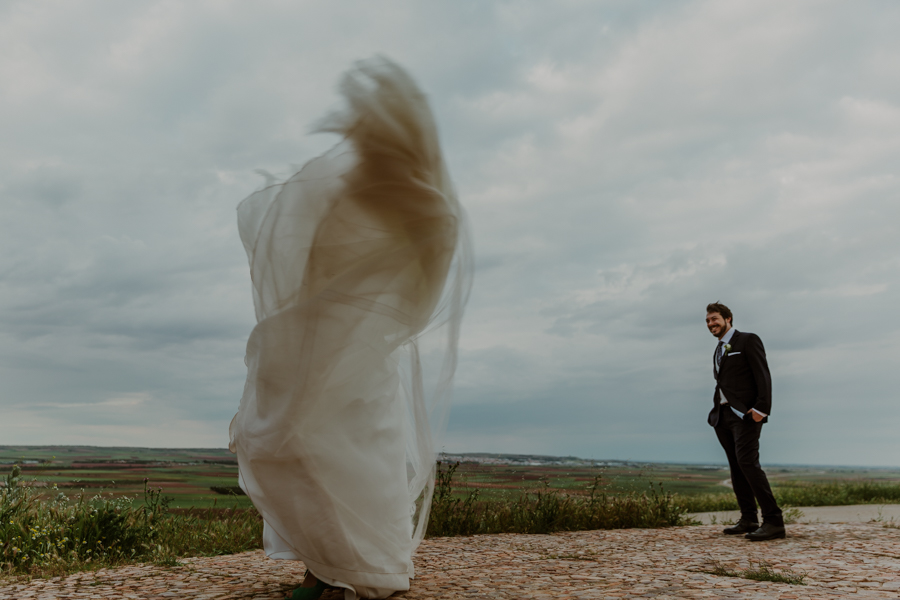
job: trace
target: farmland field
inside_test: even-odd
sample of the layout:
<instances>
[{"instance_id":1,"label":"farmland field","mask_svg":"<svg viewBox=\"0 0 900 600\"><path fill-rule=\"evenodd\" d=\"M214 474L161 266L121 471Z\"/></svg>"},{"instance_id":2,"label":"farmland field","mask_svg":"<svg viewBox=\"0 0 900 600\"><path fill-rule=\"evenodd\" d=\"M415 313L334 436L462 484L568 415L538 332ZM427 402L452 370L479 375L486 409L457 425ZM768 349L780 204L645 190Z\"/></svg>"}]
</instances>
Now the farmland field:
<instances>
[{"instance_id":1,"label":"farmland field","mask_svg":"<svg viewBox=\"0 0 900 600\"><path fill-rule=\"evenodd\" d=\"M172 449L74 446L0 446L0 476L7 474L14 464L20 464L27 485L47 490L48 496L62 492L69 496L85 493L87 497L100 493L134 497L141 501L145 477L153 488L163 488L163 494L172 498L172 507L247 507L251 504L246 496L236 496L227 492L237 486L237 461L227 449ZM459 463L455 484L460 494L477 487L482 500L511 498L546 486L569 493L579 493L592 484L599 474L602 488L611 493L643 492L661 484L665 491L688 495L729 491L723 484L729 476L726 466L612 461L589 461L581 459L514 455L467 454L444 456L444 462ZM900 484L900 468L765 466L774 487L784 483L812 483L864 481Z\"/></svg>"},{"instance_id":2,"label":"farmland field","mask_svg":"<svg viewBox=\"0 0 900 600\"><path fill-rule=\"evenodd\" d=\"M601 487L609 493L647 492L652 485L667 492L688 495L730 492L727 482L731 476L726 465L708 465L619 461L588 461L574 458L534 457L530 460L522 456L473 454L445 457L452 462L459 461L457 483L460 487L479 488L479 497L486 500L513 497L545 486L569 492L585 491L599 474ZM772 485L806 483L855 482L900 483L900 468L784 466L764 466Z\"/></svg>"},{"instance_id":3,"label":"farmland field","mask_svg":"<svg viewBox=\"0 0 900 600\"><path fill-rule=\"evenodd\" d=\"M87 498L99 493L135 497L142 501L145 477L153 488L163 488L163 495L173 498L171 507L250 507L248 497L213 492L212 487L227 488L237 486L237 460L227 449L172 449L74 446L0 446L0 474L7 474L14 463L21 465L25 484L47 489L49 494L64 493L68 496L79 495L83 490Z\"/></svg>"}]
</instances>

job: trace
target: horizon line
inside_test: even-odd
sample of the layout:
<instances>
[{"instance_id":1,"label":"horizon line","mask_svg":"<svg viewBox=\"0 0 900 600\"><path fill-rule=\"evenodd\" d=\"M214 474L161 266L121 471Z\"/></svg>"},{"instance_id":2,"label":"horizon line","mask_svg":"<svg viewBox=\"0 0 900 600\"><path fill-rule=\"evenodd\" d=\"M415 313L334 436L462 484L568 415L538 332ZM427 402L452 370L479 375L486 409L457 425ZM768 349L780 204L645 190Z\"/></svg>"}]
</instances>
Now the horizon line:
<instances>
[{"instance_id":1,"label":"horizon line","mask_svg":"<svg viewBox=\"0 0 900 600\"><path fill-rule=\"evenodd\" d=\"M554 460L574 460L597 463L649 464L672 465L698 465L719 466L727 469L727 463L715 461L682 461L609 458L602 459L584 458L572 455L554 455L527 453L469 452L456 452L440 451L435 456L508 457L517 457ZM158 450L203 451L228 451L228 447L163 447L111 445L107 446L84 444L47 444L33 445L12 444L8 445L0 445L0 450L18 448L87 448L110 449ZM809 463L765 463L769 467L807 467L849 469L858 468L888 470L893 469L900 469L900 465L825 464Z\"/></svg>"}]
</instances>

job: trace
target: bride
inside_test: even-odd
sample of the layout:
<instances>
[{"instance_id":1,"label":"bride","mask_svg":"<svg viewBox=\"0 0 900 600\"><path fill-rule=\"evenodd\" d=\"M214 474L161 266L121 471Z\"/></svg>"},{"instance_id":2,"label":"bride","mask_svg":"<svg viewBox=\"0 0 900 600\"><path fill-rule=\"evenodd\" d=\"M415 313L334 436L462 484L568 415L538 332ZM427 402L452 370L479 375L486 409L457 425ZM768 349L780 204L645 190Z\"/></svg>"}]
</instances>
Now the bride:
<instances>
[{"instance_id":1,"label":"bride","mask_svg":"<svg viewBox=\"0 0 900 600\"><path fill-rule=\"evenodd\" d=\"M240 484L264 518L263 547L270 558L303 561L309 571L292 598L317 599L327 585L345 589L345 599L380 598L408 588L413 572L411 556L424 534L433 489L436 437L445 426L461 316L471 282L470 248L464 218L442 158L433 117L423 94L405 71L384 57L359 62L340 82L347 107L327 117L317 129L341 134L343 141L281 184L272 182L243 201L238 208L239 232L249 258L257 321L246 348L247 379L240 407L230 426L231 449L238 456Z\"/></svg>"}]
</instances>

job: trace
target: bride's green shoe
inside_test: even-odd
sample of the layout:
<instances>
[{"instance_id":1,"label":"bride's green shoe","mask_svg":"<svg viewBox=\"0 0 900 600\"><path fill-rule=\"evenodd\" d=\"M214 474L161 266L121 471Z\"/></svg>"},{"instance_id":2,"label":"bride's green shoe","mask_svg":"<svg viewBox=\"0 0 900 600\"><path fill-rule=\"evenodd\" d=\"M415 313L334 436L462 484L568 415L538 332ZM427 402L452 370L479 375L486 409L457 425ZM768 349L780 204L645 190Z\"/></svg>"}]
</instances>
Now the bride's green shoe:
<instances>
[{"instance_id":1,"label":"bride's green shoe","mask_svg":"<svg viewBox=\"0 0 900 600\"><path fill-rule=\"evenodd\" d=\"M300 587L295 589L290 596L286 596L285 600L317 600L329 586L319 579L313 587Z\"/></svg>"}]
</instances>

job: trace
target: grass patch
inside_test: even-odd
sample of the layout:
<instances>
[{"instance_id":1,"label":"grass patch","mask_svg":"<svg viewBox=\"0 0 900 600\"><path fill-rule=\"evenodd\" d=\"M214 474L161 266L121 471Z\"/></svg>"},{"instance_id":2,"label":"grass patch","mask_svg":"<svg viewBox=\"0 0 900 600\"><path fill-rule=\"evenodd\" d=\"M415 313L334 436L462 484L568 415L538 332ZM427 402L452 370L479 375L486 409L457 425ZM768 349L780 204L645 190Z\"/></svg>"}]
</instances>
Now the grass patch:
<instances>
[{"instance_id":1,"label":"grass patch","mask_svg":"<svg viewBox=\"0 0 900 600\"><path fill-rule=\"evenodd\" d=\"M21 470L15 465L0 492L0 575L46 577L136 562L152 562L162 565L175 565L179 557L230 554L260 547L262 522L255 510L227 510L205 509L171 512L160 488L153 490L145 480L143 505L137 507L133 498L98 495L87 497L83 494L71 497L59 492L54 499L41 498L37 490L20 485Z\"/></svg>"},{"instance_id":2,"label":"grass patch","mask_svg":"<svg viewBox=\"0 0 900 600\"><path fill-rule=\"evenodd\" d=\"M878 510L878 516L869 522L881 524L885 528L896 529L900 529L900 524L896 523L894 517L886 519L882 513L881 507Z\"/></svg>"},{"instance_id":3,"label":"grass patch","mask_svg":"<svg viewBox=\"0 0 900 600\"><path fill-rule=\"evenodd\" d=\"M805 515L802 510L795 507L790 507L784 506L782 512L782 517L784 524L794 524L800 521Z\"/></svg>"},{"instance_id":4,"label":"grass patch","mask_svg":"<svg viewBox=\"0 0 900 600\"><path fill-rule=\"evenodd\" d=\"M900 484L851 481L835 481L826 483L809 483L783 484L773 487L773 492L779 504L785 506L840 506L860 504L893 504L900 503ZM688 512L707 512L739 510L734 493L727 492L718 494L677 495L678 504L686 508Z\"/></svg>"},{"instance_id":5,"label":"grass patch","mask_svg":"<svg viewBox=\"0 0 900 600\"><path fill-rule=\"evenodd\" d=\"M522 494L510 499L482 501L479 488L471 488L461 496L454 491L454 476L459 464L448 464L438 461L436 486L427 533L430 537L502 533L547 533L563 531L628 528L650 528L674 526L686 524L683 516L686 510L676 502L675 496L664 492L660 486L651 486L649 492L612 495L603 491L600 475L579 495L552 488L546 483L535 491Z\"/></svg>"},{"instance_id":6,"label":"grass patch","mask_svg":"<svg viewBox=\"0 0 900 600\"><path fill-rule=\"evenodd\" d=\"M807 576L805 572L799 573L790 569L778 570L774 569L770 564L764 561L758 561L754 567L753 561L750 561L750 566L746 569L734 571L727 569L717 561L713 561L713 570L708 572L714 575L732 577L736 577L758 581L766 581L791 584L796 585L806 585L804 581Z\"/></svg>"}]
</instances>

